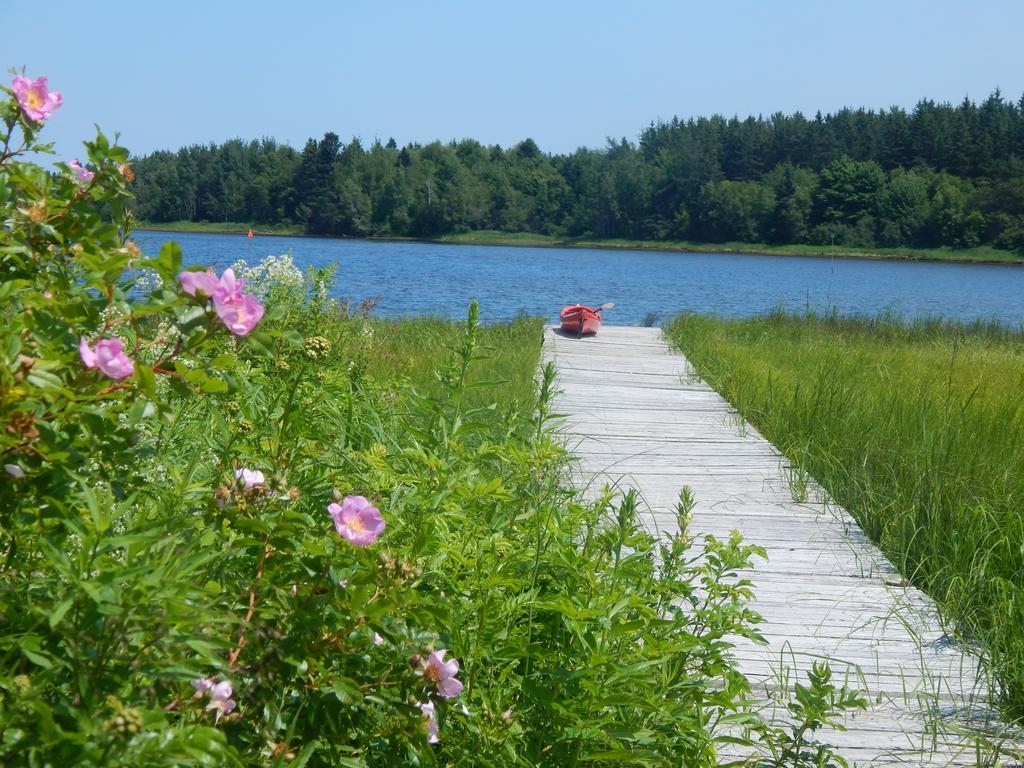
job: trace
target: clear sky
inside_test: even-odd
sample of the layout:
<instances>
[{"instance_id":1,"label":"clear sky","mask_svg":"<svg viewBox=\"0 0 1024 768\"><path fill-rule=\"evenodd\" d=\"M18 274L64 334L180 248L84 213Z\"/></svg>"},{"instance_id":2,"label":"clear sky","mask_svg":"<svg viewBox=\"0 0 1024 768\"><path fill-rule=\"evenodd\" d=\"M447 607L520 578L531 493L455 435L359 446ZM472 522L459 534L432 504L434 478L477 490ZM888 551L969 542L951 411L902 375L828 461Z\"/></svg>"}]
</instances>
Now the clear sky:
<instances>
[{"instance_id":1,"label":"clear sky","mask_svg":"<svg viewBox=\"0 0 1024 768\"><path fill-rule=\"evenodd\" d=\"M677 0L503 2L427 0L400 2L217 0L43 0L39 2L0 2L0 64L47 76L66 99L45 133L65 159L74 156L96 122L137 154L194 143L269 136L297 147L329 130L368 142L393 137L400 143L467 138L508 146L530 136L548 153L602 146L608 136L633 138L653 120L714 114L736 115L828 111L848 106L911 108L923 96L939 101L982 100L997 87L1015 101L1024 93L1024 0L691 1Z\"/></svg>"}]
</instances>

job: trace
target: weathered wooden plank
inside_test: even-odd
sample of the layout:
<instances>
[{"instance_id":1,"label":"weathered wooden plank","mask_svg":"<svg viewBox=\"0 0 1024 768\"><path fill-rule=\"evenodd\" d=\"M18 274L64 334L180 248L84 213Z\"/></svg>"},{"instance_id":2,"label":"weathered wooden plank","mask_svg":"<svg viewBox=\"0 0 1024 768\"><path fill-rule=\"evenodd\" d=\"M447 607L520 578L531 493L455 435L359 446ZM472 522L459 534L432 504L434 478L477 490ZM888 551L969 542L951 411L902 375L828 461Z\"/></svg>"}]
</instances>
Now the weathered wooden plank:
<instances>
[{"instance_id":1,"label":"weathered wooden plank","mask_svg":"<svg viewBox=\"0 0 1024 768\"><path fill-rule=\"evenodd\" d=\"M607 486L621 492L635 488L640 499L643 524L656 535L677 534L675 507L681 487L688 485L697 499L688 524L699 551L704 533L723 537L738 529L748 542L764 547L769 559L737 575L753 581L753 606L765 619L758 627L767 645L737 639L732 652L770 712L776 707L780 687L790 687L816 660L829 659L836 677L866 690L876 705L849 718L846 732L828 732L827 736L855 766L962 765L990 764L986 747L975 753L977 739L968 726L979 725L997 733L1003 728L992 715L988 680L972 654L948 640L930 599L903 581L890 562L878 552L846 511L831 503L811 479L802 477L805 499L793 501L792 471L785 457L696 376L690 363L667 348L656 329L605 326L597 336L577 340L548 331L543 357L557 365L559 390L552 407L560 415L563 444L579 458L569 473L586 498L598 498ZM730 747L721 754L742 755L742 749Z\"/></svg>"}]
</instances>

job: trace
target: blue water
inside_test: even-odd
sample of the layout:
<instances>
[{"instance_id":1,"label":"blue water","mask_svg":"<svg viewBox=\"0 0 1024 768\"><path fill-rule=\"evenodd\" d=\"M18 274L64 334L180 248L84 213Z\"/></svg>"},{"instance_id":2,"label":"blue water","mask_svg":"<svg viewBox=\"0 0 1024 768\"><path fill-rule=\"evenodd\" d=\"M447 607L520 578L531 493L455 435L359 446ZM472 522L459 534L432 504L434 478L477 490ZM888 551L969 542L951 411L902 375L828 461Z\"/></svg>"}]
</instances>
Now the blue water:
<instances>
[{"instance_id":1,"label":"blue water","mask_svg":"<svg viewBox=\"0 0 1024 768\"><path fill-rule=\"evenodd\" d=\"M685 311L735 316L759 315L779 307L794 311L836 309L842 313L874 314L888 311L904 317L941 317L965 320L994 319L1014 325L1024 324L1024 267L895 261L585 249L527 248L262 236L249 239L245 236L137 231L137 239L145 252L153 255L166 240L179 241L187 263L209 264L221 268L240 258L254 264L267 255L291 252L298 266L338 263L336 296L356 301L380 295L377 316L430 315L461 318L472 298L479 299L484 322L506 321L521 313L555 319L560 308L568 303L600 304L612 300L616 307L605 315L608 324L641 324L651 314L660 322Z\"/></svg>"}]
</instances>

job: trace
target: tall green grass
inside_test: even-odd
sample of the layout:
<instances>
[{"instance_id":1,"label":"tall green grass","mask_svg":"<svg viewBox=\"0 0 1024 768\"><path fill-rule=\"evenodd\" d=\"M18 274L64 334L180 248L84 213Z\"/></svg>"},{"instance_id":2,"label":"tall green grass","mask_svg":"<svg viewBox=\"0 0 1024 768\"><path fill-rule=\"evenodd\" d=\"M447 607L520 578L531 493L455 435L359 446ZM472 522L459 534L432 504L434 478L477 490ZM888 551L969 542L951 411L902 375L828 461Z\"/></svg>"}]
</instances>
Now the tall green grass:
<instances>
[{"instance_id":1,"label":"tall green grass","mask_svg":"<svg viewBox=\"0 0 1024 768\"><path fill-rule=\"evenodd\" d=\"M891 318L798 317L778 314L755 320L725 320L685 315L674 322L667 332L708 381L793 461L816 478L834 499L851 512L905 576L934 596L962 637L980 648L1001 686L1002 699L1013 716L1024 716L1024 332L985 322L967 326L934 321L903 323Z\"/></svg>"},{"instance_id":2,"label":"tall green grass","mask_svg":"<svg viewBox=\"0 0 1024 768\"><path fill-rule=\"evenodd\" d=\"M536 318L520 318L510 323L480 327L476 360L468 372L469 390L467 396L468 406L475 407L495 403L521 406L530 411L536 399L535 379L543 330L543 320ZM442 368L447 356L461 344L465 324L434 318L414 318L391 321L375 320L368 322L363 330L370 338L372 350L366 359L367 371L379 380L400 376L424 393L433 396L440 394L443 384L436 372Z\"/></svg>"}]
</instances>

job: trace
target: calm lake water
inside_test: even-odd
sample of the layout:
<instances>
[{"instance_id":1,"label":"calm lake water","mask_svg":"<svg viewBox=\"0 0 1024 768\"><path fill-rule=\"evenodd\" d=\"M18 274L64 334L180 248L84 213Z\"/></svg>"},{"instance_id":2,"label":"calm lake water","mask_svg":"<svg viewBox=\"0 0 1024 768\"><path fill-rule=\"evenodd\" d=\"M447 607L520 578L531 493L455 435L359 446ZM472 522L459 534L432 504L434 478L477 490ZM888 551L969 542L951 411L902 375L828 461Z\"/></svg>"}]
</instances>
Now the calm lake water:
<instances>
[{"instance_id":1,"label":"calm lake water","mask_svg":"<svg viewBox=\"0 0 1024 768\"><path fill-rule=\"evenodd\" d=\"M431 315L462 318L472 297L479 299L484 322L506 321L520 313L556 319L559 308L569 303L600 304L612 300L617 306L605 316L609 324L641 324L651 314L659 322L685 311L747 317L782 307L793 311L838 309L841 313L875 314L886 310L905 317L938 316L968 320L994 318L1013 325L1024 323L1024 267L842 259L582 249L524 248L262 236L249 239L244 236L138 231L136 236L146 254L155 254L163 243L173 239L181 244L186 262L225 267L240 258L254 264L267 255L291 252L298 266L338 263L336 296L355 300L380 295L377 316Z\"/></svg>"}]
</instances>

